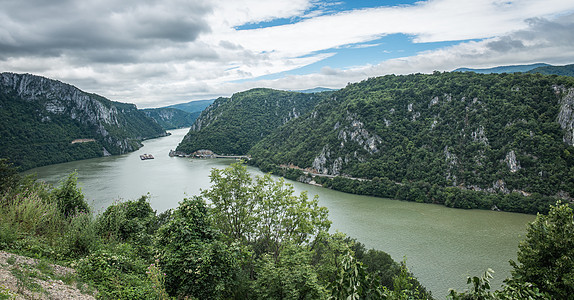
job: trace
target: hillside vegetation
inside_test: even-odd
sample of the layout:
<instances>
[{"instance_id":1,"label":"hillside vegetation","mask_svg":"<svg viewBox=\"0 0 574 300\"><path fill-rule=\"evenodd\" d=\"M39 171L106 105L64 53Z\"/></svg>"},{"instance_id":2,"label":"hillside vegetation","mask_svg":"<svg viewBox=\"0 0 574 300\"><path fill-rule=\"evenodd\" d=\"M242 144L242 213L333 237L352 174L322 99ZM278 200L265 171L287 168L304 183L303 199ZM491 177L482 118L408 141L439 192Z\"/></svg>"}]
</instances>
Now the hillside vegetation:
<instances>
[{"instance_id":1,"label":"hillside vegetation","mask_svg":"<svg viewBox=\"0 0 574 300\"><path fill-rule=\"evenodd\" d=\"M135 105L111 101L101 96L84 92L70 85L43 77L26 74L0 73L0 158L8 158L23 169L27 169L39 166L113 154L120 154L136 150L141 147L141 140L166 135L165 131L154 121L138 110ZM71 143L76 140L81 140L81 142Z\"/></svg>"},{"instance_id":2,"label":"hillside vegetation","mask_svg":"<svg viewBox=\"0 0 574 300\"><path fill-rule=\"evenodd\" d=\"M529 73L539 73L545 75L554 75L567 76L574 77L574 64L569 64L571 65L559 66L542 66L529 71Z\"/></svg>"},{"instance_id":3,"label":"hillside vegetation","mask_svg":"<svg viewBox=\"0 0 574 300\"><path fill-rule=\"evenodd\" d=\"M513 74L439 73L430 75L383 76L352 84L324 99L310 112L282 126L249 150L255 164L266 171L272 171L305 181L312 180L299 177L304 169L317 174L339 176L334 179L315 177L316 182L342 191L422 202L441 203L451 207L498 209L534 213L547 210L548 204L556 201L547 196L569 198L574 192L574 146L573 133L574 79L568 77L546 76L538 74ZM287 173L279 165L290 167ZM353 180L347 177L367 179Z\"/></svg>"},{"instance_id":4,"label":"hillside vegetation","mask_svg":"<svg viewBox=\"0 0 574 300\"><path fill-rule=\"evenodd\" d=\"M220 154L227 154L242 155L247 154L253 145L285 123L304 114L313 108L327 93L310 94L266 89L254 89L235 94L230 98L219 98L210 106L203 111L177 148L178 151L189 153L202 149L208 149Z\"/></svg>"},{"instance_id":5,"label":"hillside vegetation","mask_svg":"<svg viewBox=\"0 0 574 300\"><path fill-rule=\"evenodd\" d=\"M141 110L144 114L153 119L165 130L175 129L179 128L190 127L199 116L200 112L196 112L192 113L181 110L180 109L163 107L165 108L159 108L143 109Z\"/></svg>"}]
</instances>

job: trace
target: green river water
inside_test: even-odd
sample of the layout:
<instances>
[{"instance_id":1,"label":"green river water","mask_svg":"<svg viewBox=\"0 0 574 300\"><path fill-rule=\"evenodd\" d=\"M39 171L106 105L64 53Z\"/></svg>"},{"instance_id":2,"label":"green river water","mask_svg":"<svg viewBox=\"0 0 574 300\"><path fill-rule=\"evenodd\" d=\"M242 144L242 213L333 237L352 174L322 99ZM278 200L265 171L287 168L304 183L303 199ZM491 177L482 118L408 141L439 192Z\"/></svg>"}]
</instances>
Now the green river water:
<instances>
[{"instance_id":1,"label":"green river water","mask_svg":"<svg viewBox=\"0 0 574 300\"><path fill-rule=\"evenodd\" d=\"M452 209L438 205L414 203L388 199L353 195L291 181L298 192L307 190L310 196L319 195L320 204L328 208L333 231L338 230L364 243L367 247L385 251L398 261L406 257L407 265L423 285L432 291L436 299L444 299L449 288L466 289L466 276L480 276L488 268L495 270L493 287L498 288L509 274L511 268L508 261L515 258L518 244L525 236L527 224L536 218L531 215L489 211ZM225 159L195 160L168 156L169 150L174 149L189 129L171 130L171 136L145 141L141 150L128 154L52 165L31 170L26 173L36 173L38 179L55 184L72 172L77 170L81 189L96 211L102 211L115 201L123 199L135 199L142 195L150 193L152 206L158 212L177 207L179 201L188 196L198 194L200 190L210 188L209 173L212 168L223 168L234 161ZM138 156L145 153L153 154L155 159L142 161ZM248 168L253 175L262 174L258 169Z\"/></svg>"}]
</instances>

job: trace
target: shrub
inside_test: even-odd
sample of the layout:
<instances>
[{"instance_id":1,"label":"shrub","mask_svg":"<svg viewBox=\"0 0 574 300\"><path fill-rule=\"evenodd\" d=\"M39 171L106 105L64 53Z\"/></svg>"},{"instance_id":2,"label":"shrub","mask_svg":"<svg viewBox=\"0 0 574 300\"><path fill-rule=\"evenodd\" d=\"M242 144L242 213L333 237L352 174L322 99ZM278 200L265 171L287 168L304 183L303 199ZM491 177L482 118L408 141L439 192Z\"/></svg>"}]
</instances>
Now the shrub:
<instances>
[{"instance_id":1,"label":"shrub","mask_svg":"<svg viewBox=\"0 0 574 300\"><path fill-rule=\"evenodd\" d=\"M88 205L84 198L84 196L79 187L77 187L77 173L73 171L66 179L61 182L59 187L54 189L52 192L53 197L54 197L60 211L65 217L69 217L74 215L78 212L89 212L90 210Z\"/></svg>"}]
</instances>

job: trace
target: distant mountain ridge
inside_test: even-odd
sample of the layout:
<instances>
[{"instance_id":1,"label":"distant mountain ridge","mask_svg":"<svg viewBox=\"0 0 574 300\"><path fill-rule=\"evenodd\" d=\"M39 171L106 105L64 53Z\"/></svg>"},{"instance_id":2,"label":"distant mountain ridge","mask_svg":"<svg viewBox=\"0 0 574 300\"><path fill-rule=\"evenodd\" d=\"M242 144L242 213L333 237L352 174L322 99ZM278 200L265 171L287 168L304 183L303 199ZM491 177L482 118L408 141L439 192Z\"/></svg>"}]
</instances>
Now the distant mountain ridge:
<instances>
[{"instance_id":1,"label":"distant mountain ridge","mask_svg":"<svg viewBox=\"0 0 574 300\"><path fill-rule=\"evenodd\" d=\"M327 88L321 87L316 87L316 88L301 90L294 90L294 92L305 93L316 93L330 91L335 91L336 89Z\"/></svg>"},{"instance_id":2,"label":"distant mountain ridge","mask_svg":"<svg viewBox=\"0 0 574 300\"><path fill-rule=\"evenodd\" d=\"M528 72L540 67L547 67L552 65L544 63L535 63L537 64L522 65L518 65L500 66L489 68L480 69L468 68L458 68L452 72L473 72L483 74L485 74L498 73L496 74L505 73Z\"/></svg>"},{"instance_id":3,"label":"distant mountain ridge","mask_svg":"<svg viewBox=\"0 0 574 300\"><path fill-rule=\"evenodd\" d=\"M568 64L570 65L560 66L543 66L529 71L529 73L538 73L546 75L554 75L567 76L574 77L574 64Z\"/></svg>"},{"instance_id":4,"label":"distant mountain ridge","mask_svg":"<svg viewBox=\"0 0 574 300\"><path fill-rule=\"evenodd\" d=\"M164 108L174 108L182 110L190 113L194 113L201 112L215 101L215 99L211 99L209 100L197 100L184 103L176 104L167 106Z\"/></svg>"},{"instance_id":5,"label":"distant mountain ridge","mask_svg":"<svg viewBox=\"0 0 574 300\"><path fill-rule=\"evenodd\" d=\"M164 107L143 109L142 110L147 116L153 119L165 130L188 127L192 126L203 110L213 103L215 99L210 100L200 100L177 104Z\"/></svg>"},{"instance_id":6,"label":"distant mountain ridge","mask_svg":"<svg viewBox=\"0 0 574 300\"><path fill-rule=\"evenodd\" d=\"M136 150L142 146L141 140L167 135L165 131L153 120L140 111L132 104L111 101L99 95L87 93L71 85L43 77L29 74L0 73L0 153L0 157L7 158L24 169L50 164L114 154L121 154Z\"/></svg>"}]
</instances>

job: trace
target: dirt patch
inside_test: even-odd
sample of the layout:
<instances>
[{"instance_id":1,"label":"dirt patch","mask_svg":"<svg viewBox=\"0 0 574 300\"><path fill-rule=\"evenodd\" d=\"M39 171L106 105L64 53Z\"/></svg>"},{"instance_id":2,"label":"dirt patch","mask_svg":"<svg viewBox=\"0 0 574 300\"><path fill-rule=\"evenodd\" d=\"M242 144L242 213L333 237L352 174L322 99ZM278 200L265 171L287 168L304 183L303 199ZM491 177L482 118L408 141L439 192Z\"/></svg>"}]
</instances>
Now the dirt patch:
<instances>
[{"instance_id":1,"label":"dirt patch","mask_svg":"<svg viewBox=\"0 0 574 300\"><path fill-rule=\"evenodd\" d=\"M74 280L75 276L75 270L65 267L46 263L38 260L0 251L0 296L6 296L10 299L96 299L93 295L88 294L88 290L86 286L79 284Z\"/></svg>"}]
</instances>

